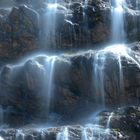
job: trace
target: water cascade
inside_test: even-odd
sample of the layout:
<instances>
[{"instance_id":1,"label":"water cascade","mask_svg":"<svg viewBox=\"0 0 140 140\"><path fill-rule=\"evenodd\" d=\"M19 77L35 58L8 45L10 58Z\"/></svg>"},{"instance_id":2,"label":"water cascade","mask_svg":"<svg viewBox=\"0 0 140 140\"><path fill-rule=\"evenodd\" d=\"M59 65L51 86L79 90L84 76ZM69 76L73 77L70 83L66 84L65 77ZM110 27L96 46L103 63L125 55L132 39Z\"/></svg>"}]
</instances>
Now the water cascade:
<instances>
[{"instance_id":1,"label":"water cascade","mask_svg":"<svg viewBox=\"0 0 140 140\"><path fill-rule=\"evenodd\" d=\"M73 45L73 41L82 40L87 45L91 39L95 37L97 33L93 34L89 32L97 27L98 19L101 27L103 20L101 17L103 13L96 10L103 6L99 0L99 7L98 7L96 2L90 8L89 4L92 1L86 0L82 2L71 2L60 6L57 0L53 1L49 0L38 10L40 13L40 27L39 40L43 53L48 49L52 55L37 54L27 58L19 62L19 65L12 64L3 66L1 70L0 83L0 97L5 97L0 100L0 140L5 137L1 131L6 120L13 127L19 127L22 129L15 129L8 131L9 135L13 135L10 140L22 140L35 139L44 140L48 139L65 140L77 139L82 140L104 140L113 138L113 140L117 139L121 133L116 131L117 129L112 128L112 123L115 119L116 115L121 121L121 113L129 113L129 111L115 111L113 109L118 107L127 105L127 99L131 100L133 91L135 95L140 93L139 92L139 80L137 84L136 80L140 77L137 74L140 68L140 64L139 57L135 57L133 50L125 45L126 35L124 27L125 5L126 4L125 0L112 0L111 13L111 45L108 46L99 50L93 50L87 51L83 50L77 51L76 49L68 51L69 52L63 50L60 56L57 51L53 52L62 36L73 34L63 42L59 43L60 44L70 42L68 45ZM89 16L94 13L97 17L92 22ZM66 30L65 33L58 33L57 29L64 30ZM134 117L140 113L131 113L130 117ZM132 82L129 82L132 72L136 77L132 77ZM139 0L136 3L136 10L138 10L139 4ZM30 131L32 124L38 125ZM124 98L129 89L130 94L126 98ZM18 49L14 46L16 42L12 41L12 47ZM108 116L109 109L113 110ZM134 110L134 108L130 108L130 112ZM79 33L81 38L77 38ZM19 126L19 121L23 126ZM41 124L41 129L37 130ZM132 103L128 101L128 105ZM134 96L139 98L139 95ZM90 26L93 22L95 24ZM61 21L61 15L63 20ZM135 68L131 68L132 65ZM69 16L69 11L71 12ZM75 20L80 19L80 21ZM61 29L59 27L61 24Z\"/></svg>"},{"instance_id":2,"label":"water cascade","mask_svg":"<svg viewBox=\"0 0 140 140\"><path fill-rule=\"evenodd\" d=\"M115 0L114 3L115 3L112 8L112 37L111 41L113 44L116 43L123 43L125 39L124 23L123 15L124 11L122 6L125 4L124 1L125 0Z\"/></svg>"},{"instance_id":3,"label":"water cascade","mask_svg":"<svg viewBox=\"0 0 140 140\"><path fill-rule=\"evenodd\" d=\"M56 140L69 140L69 134L68 129L69 128L66 127L62 128L61 132L58 133L57 136Z\"/></svg>"},{"instance_id":4,"label":"water cascade","mask_svg":"<svg viewBox=\"0 0 140 140\"><path fill-rule=\"evenodd\" d=\"M25 140L25 134L21 131L23 130L17 130L15 138L15 140Z\"/></svg>"},{"instance_id":5,"label":"water cascade","mask_svg":"<svg viewBox=\"0 0 140 140\"><path fill-rule=\"evenodd\" d=\"M109 129L110 127L110 122L112 118L114 113L112 112L111 112L107 121L107 123L106 128Z\"/></svg>"},{"instance_id":6,"label":"water cascade","mask_svg":"<svg viewBox=\"0 0 140 140\"><path fill-rule=\"evenodd\" d=\"M124 47L123 43L122 45L116 44L117 45L113 45L106 48L97 52L94 58L94 64L93 62L94 71L94 75L93 80L95 81L94 85L95 87L95 91L97 96L97 100L98 98L101 99L100 103L105 107L105 84L104 86L105 82L104 79L106 74L105 73L105 66L107 62L106 63L107 56L108 58L108 53L110 52L114 53L118 60L119 65L120 83L119 81L120 85L121 92L124 92L123 85L123 75L121 63L121 55L123 54L119 54L118 51L124 51ZM124 3L123 0L117 0L113 3L115 3L115 5L113 5L112 12L112 43L121 43L123 42L125 37L124 30L123 13L123 9L122 4Z\"/></svg>"},{"instance_id":7,"label":"water cascade","mask_svg":"<svg viewBox=\"0 0 140 140\"><path fill-rule=\"evenodd\" d=\"M109 131L107 131L102 127L98 125L87 124L83 129L82 136L81 140L96 140L97 139L102 140L107 136L109 136Z\"/></svg>"},{"instance_id":8,"label":"water cascade","mask_svg":"<svg viewBox=\"0 0 140 140\"><path fill-rule=\"evenodd\" d=\"M104 75L105 77L104 72L105 66L104 66L106 62L106 55L104 51L100 51L96 53L94 57L93 68L94 66L94 74L93 81L94 79L95 93L94 93L96 96L97 104L101 103L100 104L102 109L103 108L105 107L105 94L104 87L105 89L104 84Z\"/></svg>"},{"instance_id":9,"label":"water cascade","mask_svg":"<svg viewBox=\"0 0 140 140\"><path fill-rule=\"evenodd\" d=\"M46 100L47 104L46 106L46 110L47 116L50 110L51 101L53 100L53 95L54 97L53 92L53 88L54 84L53 86L54 82L53 83L54 75L54 70L55 64L57 57L58 56L53 56L55 57L48 57L46 60L45 67L46 67L45 71L44 84L44 93L46 96ZM47 90L47 95L46 93Z\"/></svg>"},{"instance_id":10,"label":"water cascade","mask_svg":"<svg viewBox=\"0 0 140 140\"><path fill-rule=\"evenodd\" d=\"M57 1L53 2L53 3L50 1L49 0L46 6L46 10L45 8L46 12L45 11L44 15L42 15L42 22L40 23L41 25L40 24L42 31L41 33L40 31L40 42L43 47L44 45L44 49L47 45L48 49L51 45L53 48L56 44L55 45L56 37L55 39L56 35L56 18L57 10L58 6Z\"/></svg>"}]
</instances>

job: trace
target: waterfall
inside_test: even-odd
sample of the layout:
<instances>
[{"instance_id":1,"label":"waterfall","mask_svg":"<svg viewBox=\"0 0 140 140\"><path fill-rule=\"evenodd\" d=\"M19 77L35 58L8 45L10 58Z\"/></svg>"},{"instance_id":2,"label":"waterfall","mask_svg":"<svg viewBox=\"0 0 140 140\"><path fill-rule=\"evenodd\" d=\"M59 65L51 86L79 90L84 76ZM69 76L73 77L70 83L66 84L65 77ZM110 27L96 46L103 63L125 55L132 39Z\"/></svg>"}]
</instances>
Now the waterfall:
<instances>
[{"instance_id":1,"label":"waterfall","mask_svg":"<svg viewBox=\"0 0 140 140\"><path fill-rule=\"evenodd\" d=\"M56 0L52 3L53 2L49 0L47 4L46 5L45 13L42 15L42 19L40 20L42 20L40 24L42 32L41 30L40 35L41 46L43 46L44 48L48 47L46 48L51 48L55 46L56 44L55 45L56 37L55 39L56 35L56 16L58 4L57 5L57 0Z\"/></svg>"},{"instance_id":2,"label":"waterfall","mask_svg":"<svg viewBox=\"0 0 140 140\"><path fill-rule=\"evenodd\" d=\"M124 13L123 9L122 5L123 6L124 3L125 5L124 0L115 0L115 5L113 5L112 10L112 37L111 39L112 43L120 43L124 42L125 38L124 24L123 13Z\"/></svg>"},{"instance_id":3,"label":"waterfall","mask_svg":"<svg viewBox=\"0 0 140 140\"><path fill-rule=\"evenodd\" d=\"M62 128L61 132L58 133L56 139L57 140L69 140L69 136L68 127L63 127L65 128Z\"/></svg>"},{"instance_id":4,"label":"waterfall","mask_svg":"<svg viewBox=\"0 0 140 140\"><path fill-rule=\"evenodd\" d=\"M123 93L124 93L123 75L121 60L121 56L118 52L118 51L123 49L124 53L126 52L123 44L121 45L117 44L119 45L113 45L108 47L104 49L99 51L95 54L93 66L94 68L94 76L93 78L94 82L95 94L98 101L96 102L100 102L102 105L102 107L105 107L105 84L104 80L105 76L105 66L108 52L112 52L116 54L115 56L118 60L119 66L119 76L120 82L119 80L120 88L120 92ZM115 4L113 5L112 12L112 43L120 43L124 42L125 37L124 26L123 11L123 7L121 6L125 3L124 2L123 0L115 0ZM122 51L121 53L123 53Z\"/></svg>"},{"instance_id":5,"label":"waterfall","mask_svg":"<svg viewBox=\"0 0 140 140\"><path fill-rule=\"evenodd\" d=\"M46 140L45 134L42 129L41 134L41 140Z\"/></svg>"},{"instance_id":6,"label":"waterfall","mask_svg":"<svg viewBox=\"0 0 140 140\"><path fill-rule=\"evenodd\" d=\"M46 108L47 116L50 110L50 105L53 98L53 92L54 80L53 82L54 76L54 70L55 64L57 57L58 56L54 56L50 57L47 57L46 59L45 66L45 70L44 85L44 91L46 95Z\"/></svg>"},{"instance_id":7,"label":"waterfall","mask_svg":"<svg viewBox=\"0 0 140 140\"><path fill-rule=\"evenodd\" d=\"M89 5L88 4L88 0L85 0L84 3L85 6Z\"/></svg>"},{"instance_id":8,"label":"waterfall","mask_svg":"<svg viewBox=\"0 0 140 140\"><path fill-rule=\"evenodd\" d=\"M17 130L15 138L15 140L25 140L25 134L21 131L23 130Z\"/></svg>"},{"instance_id":9,"label":"waterfall","mask_svg":"<svg viewBox=\"0 0 140 140\"><path fill-rule=\"evenodd\" d=\"M98 125L89 124L87 125L84 127L83 126L81 140L98 140L96 139L101 140L102 140L106 139L109 135L110 132L105 130L104 128Z\"/></svg>"},{"instance_id":10,"label":"waterfall","mask_svg":"<svg viewBox=\"0 0 140 140\"><path fill-rule=\"evenodd\" d=\"M112 112L111 112L108 118L106 128L109 129L110 127L110 123L112 116L113 118L114 113Z\"/></svg>"},{"instance_id":11,"label":"waterfall","mask_svg":"<svg viewBox=\"0 0 140 140\"><path fill-rule=\"evenodd\" d=\"M95 92L94 92L96 99L96 101L99 106L100 103L101 107L104 107L105 103L105 98L104 83L104 73L105 75L104 70L105 66L104 68L106 57L104 51L100 50L102 51L99 51L95 54L94 59L93 68L94 66L94 78L93 76L94 84Z\"/></svg>"},{"instance_id":12,"label":"waterfall","mask_svg":"<svg viewBox=\"0 0 140 140\"><path fill-rule=\"evenodd\" d=\"M0 140L5 140L1 137L0 135Z\"/></svg>"}]
</instances>

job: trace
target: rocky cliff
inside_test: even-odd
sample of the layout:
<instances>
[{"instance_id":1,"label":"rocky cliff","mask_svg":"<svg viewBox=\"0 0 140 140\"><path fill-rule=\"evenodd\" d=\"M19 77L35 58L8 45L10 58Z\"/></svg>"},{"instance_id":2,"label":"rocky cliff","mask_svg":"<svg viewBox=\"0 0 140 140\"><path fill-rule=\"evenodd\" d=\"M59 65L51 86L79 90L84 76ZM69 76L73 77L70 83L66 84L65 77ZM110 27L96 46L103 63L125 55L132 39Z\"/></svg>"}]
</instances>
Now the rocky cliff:
<instances>
[{"instance_id":1,"label":"rocky cliff","mask_svg":"<svg viewBox=\"0 0 140 140\"><path fill-rule=\"evenodd\" d=\"M79 2L67 3L61 3L57 6L57 10L55 14L55 19L57 23L53 28L55 35L51 37L51 46L47 45L47 43L49 40L45 32L50 29L45 29L48 21L45 22L46 16L49 7L47 7L46 3L42 3L39 7L35 9L32 5L15 7L14 8L0 9L0 30L1 28L0 34L1 38L0 39L0 47L1 57L9 59L15 59L21 57L30 52L41 50L57 50L79 48L85 48L94 47L98 45L96 44L101 44L109 42L111 37L111 3L108 1L102 1L98 0L96 1L89 1L88 5ZM128 7L124 7L125 11L124 16L125 26L125 30L127 33L128 42L129 41L139 40L139 33L140 35L139 28L139 15L140 15L139 11L135 10L135 6L130 0L127 6ZM45 23L45 25L42 24Z\"/></svg>"}]
</instances>

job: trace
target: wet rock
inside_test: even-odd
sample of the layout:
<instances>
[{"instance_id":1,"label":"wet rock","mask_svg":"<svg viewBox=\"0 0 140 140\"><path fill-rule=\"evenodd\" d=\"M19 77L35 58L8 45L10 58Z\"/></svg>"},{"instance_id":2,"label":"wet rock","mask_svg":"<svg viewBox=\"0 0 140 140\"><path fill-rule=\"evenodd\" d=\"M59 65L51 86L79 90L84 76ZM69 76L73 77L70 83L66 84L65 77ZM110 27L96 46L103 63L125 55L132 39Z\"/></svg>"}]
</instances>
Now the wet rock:
<instances>
[{"instance_id":1,"label":"wet rock","mask_svg":"<svg viewBox=\"0 0 140 140\"><path fill-rule=\"evenodd\" d=\"M100 119L101 124L105 125L107 128L107 125L108 121L109 121L109 129L113 129L119 132L122 132L131 137L133 138L131 139L138 139L140 138L139 134L140 130L140 121L139 123L140 115L140 108L137 106L130 106L126 107L123 107L116 110L112 112L112 114L111 118L110 115L111 115L111 113L105 112L104 112L100 115L101 121ZM108 119L109 119L110 116L110 118L110 122Z\"/></svg>"},{"instance_id":2,"label":"wet rock","mask_svg":"<svg viewBox=\"0 0 140 140\"><path fill-rule=\"evenodd\" d=\"M112 130L107 132L102 126L95 126L91 124L92 125L82 126L78 125L72 126L64 126L53 128L46 128L42 129L34 128L29 128L23 129L25 128L18 130L13 129L1 130L0 132L1 136L7 140L12 139L10 140L14 140L18 138L24 138L25 140L29 140L33 139L38 140L44 139L45 140L54 140L64 138L71 140L92 138L96 138L101 140L105 139L106 140L110 140L110 139L114 140L116 139L121 140L125 140L129 138L131 139L133 137L129 137L121 132L114 131Z\"/></svg>"},{"instance_id":3,"label":"wet rock","mask_svg":"<svg viewBox=\"0 0 140 140\"><path fill-rule=\"evenodd\" d=\"M2 29L0 33L0 34L2 37L0 41L0 45L2 50L1 53L4 54L0 56L4 58L6 57L13 58L14 58L13 56L19 57L22 53L26 53L37 48L37 43L39 31L39 21L37 12L31 9L26 6L21 6L18 8L16 7L12 8L11 12L6 15L6 18L2 17L1 28ZM6 49L3 49L4 48Z\"/></svg>"},{"instance_id":4,"label":"wet rock","mask_svg":"<svg viewBox=\"0 0 140 140\"><path fill-rule=\"evenodd\" d=\"M31 121L38 120L43 120L47 118L43 112L46 110L47 102L51 102L51 106L50 111L51 112L58 114L65 120L69 121L74 120L89 113L94 110L94 111L103 104L102 95L103 92L97 91L97 87L96 83L101 85L104 91L104 104L108 107L118 107L122 105L135 104L135 105L139 104L140 97L139 93L140 87L140 81L139 60L139 54L134 49L130 51L132 58L125 56L125 54L120 57L120 61L118 61L118 55L112 52L108 52L102 56L102 52L97 61L96 58L98 51L87 51L75 54L68 54L60 56L50 56L42 55L30 58L22 63L22 65L10 67L5 66L1 72L0 95L2 100L0 100L2 106L7 107L12 106L14 114L16 114L14 118L20 116L19 121L22 117L22 122L26 124ZM97 66L94 62L98 62L98 67L104 67L104 71L102 71L104 75L103 79L97 79L95 73ZM48 95L50 91L48 85L50 85L50 78L53 82L51 84L51 93L52 97L51 101ZM102 64L102 60L105 56L104 64ZM123 73L123 80L121 76L120 78L120 73ZM120 70L120 62L122 68ZM9 120L11 123L11 116ZM100 81L103 80L104 84ZM96 74L101 74L100 72Z\"/></svg>"},{"instance_id":5,"label":"wet rock","mask_svg":"<svg viewBox=\"0 0 140 140\"><path fill-rule=\"evenodd\" d=\"M46 35L46 28L47 23L45 15L48 13L48 7L46 2L39 2L42 4L34 3L38 5L35 9L31 1L28 3L28 7L24 5L20 5L17 7L12 8L12 10L1 9L0 12L1 17L0 20L0 36L1 36L0 40L1 56L11 59L11 58L15 59L21 57L30 52L41 50L60 50L65 49L89 47L89 45L93 47L97 44L101 44L109 41L111 37L111 5L110 1L106 0L99 0L95 1L88 1L87 5L80 1L68 3L68 2L64 3L60 2L57 7L55 16L57 23L53 30L56 32L49 39ZM123 7L125 11L124 13L125 29L127 35L128 41L139 40L139 33L140 35L139 26L139 15L140 15L139 11L131 8L129 4Z\"/></svg>"}]
</instances>

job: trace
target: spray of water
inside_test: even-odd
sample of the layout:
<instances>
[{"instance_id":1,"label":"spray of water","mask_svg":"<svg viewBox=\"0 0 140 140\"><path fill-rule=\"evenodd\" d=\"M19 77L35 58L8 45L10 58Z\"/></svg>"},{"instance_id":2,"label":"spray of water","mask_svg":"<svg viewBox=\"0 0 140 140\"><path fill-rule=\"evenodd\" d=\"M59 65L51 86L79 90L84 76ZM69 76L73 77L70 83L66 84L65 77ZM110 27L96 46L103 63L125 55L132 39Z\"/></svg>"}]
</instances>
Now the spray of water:
<instances>
[{"instance_id":1,"label":"spray of water","mask_svg":"<svg viewBox=\"0 0 140 140\"><path fill-rule=\"evenodd\" d=\"M98 125L89 124L87 125L84 127L83 126L82 134L82 138L80 139L85 140L95 140L99 139L100 140L104 140L106 135L109 135L110 132L105 130L104 128Z\"/></svg>"},{"instance_id":2,"label":"spray of water","mask_svg":"<svg viewBox=\"0 0 140 140\"><path fill-rule=\"evenodd\" d=\"M1 137L0 135L0 140L5 140Z\"/></svg>"},{"instance_id":3,"label":"spray of water","mask_svg":"<svg viewBox=\"0 0 140 140\"><path fill-rule=\"evenodd\" d=\"M25 135L22 130L17 130L15 138L15 140L25 140Z\"/></svg>"},{"instance_id":4,"label":"spray of water","mask_svg":"<svg viewBox=\"0 0 140 140\"><path fill-rule=\"evenodd\" d=\"M56 140L69 140L69 136L68 127L63 127L65 128L62 128L61 132L58 133L57 136Z\"/></svg>"}]
</instances>

